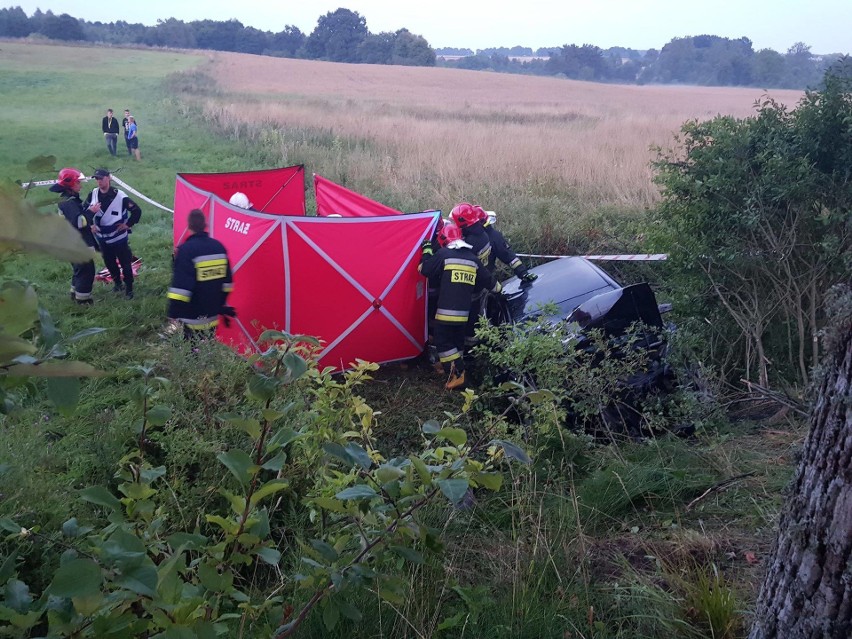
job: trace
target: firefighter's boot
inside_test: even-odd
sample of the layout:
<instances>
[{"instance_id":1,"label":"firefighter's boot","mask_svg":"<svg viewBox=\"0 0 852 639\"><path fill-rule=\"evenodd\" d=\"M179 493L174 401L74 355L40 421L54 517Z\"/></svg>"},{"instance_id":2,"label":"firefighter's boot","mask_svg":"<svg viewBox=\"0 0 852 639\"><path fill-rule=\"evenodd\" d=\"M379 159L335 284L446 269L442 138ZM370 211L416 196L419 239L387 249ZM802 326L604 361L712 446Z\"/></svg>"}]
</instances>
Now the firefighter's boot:
<instances>
[{"instance_id":1,"label":"firefighter's boot","mask_svg":"<svg viewBox=\"0 0 852 639\"><path fill-rule=\"evenodd\" d=\"M454 370L450 375L444 387L448 390L463 389L465 382L465 372L457 373Z\"/></svg>"}]
</instances>

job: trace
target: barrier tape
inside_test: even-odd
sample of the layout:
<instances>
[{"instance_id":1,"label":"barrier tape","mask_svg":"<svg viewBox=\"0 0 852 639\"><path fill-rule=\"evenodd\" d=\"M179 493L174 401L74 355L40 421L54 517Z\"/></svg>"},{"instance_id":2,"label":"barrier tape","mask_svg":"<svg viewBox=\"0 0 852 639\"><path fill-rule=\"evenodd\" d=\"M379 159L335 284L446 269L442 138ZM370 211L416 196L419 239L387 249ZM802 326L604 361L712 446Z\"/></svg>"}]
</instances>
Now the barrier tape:
<instances>
[{"instance_id":1,"label":"barrier tape","mask_svg":"<svg viewBox=\"0 0 852 639\"><path fill-rule=\"evenodd\" d=\"M111 181L116 183L124 189L146 202L160 209L170 213L174 213L173 209L167 207L149 198L124 182L114 175L111 175ZM39 186L49 186L55 184L57 180L44 180L42 181L34 181L20 184L22 188L27 189ZM93 178L84 178L84 181L88 181Z\"/></svg>"},{"instance_id":2,"label":"barrier tape","mask_svg":"<svg viewBox=\"0 0 852 639\"><path fill-rule=\"evenodd\" d=\"M113 175L112 174L111 180L117 183L131 193L148 203L160 209L170 213L174 213L174 210L163 205L149 198L143 194L129 186L129 185Z\"/></svg>"},{"instance_id":3,"label":"barrier tape","mask_svg":"<svg viewBox=\"0 0 852 639\"><path fill-rule=\"evenodd\" d=\"M612 255L589 255L579 256L557 255L525 254L518 253L518 257L553 259L558 259L572 257L582 257L589 260L606 261L664 261L668 259L668 254L634 254Z\"/></svg>"}]
</instances>

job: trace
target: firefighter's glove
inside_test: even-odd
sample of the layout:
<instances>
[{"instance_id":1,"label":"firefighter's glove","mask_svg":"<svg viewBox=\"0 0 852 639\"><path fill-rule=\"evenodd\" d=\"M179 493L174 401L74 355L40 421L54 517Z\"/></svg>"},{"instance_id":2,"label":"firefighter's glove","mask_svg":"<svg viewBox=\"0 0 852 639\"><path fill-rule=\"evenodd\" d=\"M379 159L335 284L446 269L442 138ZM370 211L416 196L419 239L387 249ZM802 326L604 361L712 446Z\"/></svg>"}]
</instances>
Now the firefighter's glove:
<instances>
[{"instance_id":1,"label":"firefighter's glove","mask_svg":"<svg viewBox=\"0 0 852 639\"><path fill-rule=\"evenodd\" d=\"M521 281L525 283L531 283L538 279L538 275L531 272L525 272L520 278Z\"/></svg>"},{"instance_id":2,"label":"firefighter's glove","mask_svg":"<svg viewBox=\"0 0 852 639\"><path fill-rule=\"evenodd\" d=\"M222 316L223 322L226 328L229 328L231 323L230 318L237 316L236 310L230 306L223 306L220 311L220 315Z\"/></svg>"},{"instance_id":3,"label":"firefighter's glove","mask_svg":"<svg viewBox=\"0 0 852 639\"><path fill-rule=\"evenodd\" d=\"M432 255L433 253L432 243L431 239L427 239L422 242L421 246L421 250L423 255Z\"/></svg>"}]
</instances>

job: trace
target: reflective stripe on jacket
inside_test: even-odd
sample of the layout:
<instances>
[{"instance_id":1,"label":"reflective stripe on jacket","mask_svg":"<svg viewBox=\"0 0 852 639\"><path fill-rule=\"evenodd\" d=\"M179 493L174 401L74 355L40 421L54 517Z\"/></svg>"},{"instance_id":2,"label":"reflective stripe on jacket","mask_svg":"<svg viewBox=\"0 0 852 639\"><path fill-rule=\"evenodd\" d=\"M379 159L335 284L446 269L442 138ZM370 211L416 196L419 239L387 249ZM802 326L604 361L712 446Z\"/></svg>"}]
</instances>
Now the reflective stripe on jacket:
<instances>
[{"instance_id":1,"label":"reflective stripe on jacket","mask_svg":"<svg viewBox=\"0 0 852 639\"><path fill-rule=\"evenodd\" d=\"M193 234L179 247L174 260L172 282L166 295L169 301L168 316L182 322L192 329L201 330L214 327L218 322L218 317L232 288L232 274L225 248L219 241L209 237L206 232Z\"/></svg>"},{"instance_id":2,"label":"reflective stripe on jacket","mask_svg":"<svg viewBox=\"0 0 852 639\"><path fill-rule=\"evenodd\" d=\"M461 324L467 322L474 297L484 288L490 290L499 290L499 284L479 261L471 248L460 248L452 249L444 246L432 255L424 255L421 262L421 273L428 278L440 275L438 290L437 307L434 318L436 322L448 324Z\"/></svg>"}]
</instances>

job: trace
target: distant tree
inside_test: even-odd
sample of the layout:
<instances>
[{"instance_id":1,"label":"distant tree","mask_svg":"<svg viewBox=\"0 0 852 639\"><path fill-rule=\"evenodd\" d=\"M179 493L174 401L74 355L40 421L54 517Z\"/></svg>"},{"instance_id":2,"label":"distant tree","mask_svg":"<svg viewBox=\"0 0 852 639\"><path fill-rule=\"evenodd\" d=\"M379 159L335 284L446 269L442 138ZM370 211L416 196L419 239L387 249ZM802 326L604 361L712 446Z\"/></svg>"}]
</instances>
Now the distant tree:
<instances>
[{"instance_id":1,"label":"distant tree","mask_svg":"<svg viewBox=\"0 0 852 639\"><path fill-rule=\"evenodd\" d=\"M711 35L700 35L695 37L675 38L664 46L648 74L652 80L667 83L671 82L704 85L751 85L753 68L752 59L754 53L751 41L747 38L732 39Z\"/></svg>"},{"instance_id":2,"label":"distant tree","mask_svg":"<svg viewBox=\"0 0 852 639\"><path fill-rule=\"evenodd\" d=\"M0 9L0 34L4 37L26 37L33 31L30 21L26 14L19 5L15 7Z\"/></svg>"},{"instance_id":3,"label":"distant tree","mask_svg":"<svg viewBox=\"0 0 852 639\"><path fill-rule=\"evenodd\" d=\"M66 13L56 16L48 11L45 15L39 32L50 39L68 41L74 41L85 40L85 34L78 20Z\"/></svg>"},{"instance_id":4,"label":"distant tree","mask_svg":"<svg viewBox=\"0 0 852 639\"><path fill-rule=\"evenodd\" d=\"M593 45L585 44L581 46L572 45L565 45L552 53L546 65L547 72L554 75L560 74L572 79L593 80L606 78L606 64L603 58L603 53L601 49Z\"/></svg>"},{"instance_id":5,"label":"distant tree","mask_svg":"<svg viewBox=\"0 0 852 639\"><path fill-rule=\"evenodd\" d=\"M192 26L180 20L170 18L166 20L158 20L155 26L147 29L142 39L143 43L153 46L157 46L179 48L196 48L197 44L195 32Z\"/></svg>"},{"instance_id":6,"label":"distant tree","mask_svg":"<svg viewBox=\"0 0 852 639\"><path fill-rule=\"evenodd\" d=\"M820 82L822 75L819 68L811 52L811 47L802 42L795 42L787 51L785 57L787 73L788 86L796 88L803 88L814 87Z\"/></svg>"},{"instance_id":7,"label":"distant tree","mask_svg":"<svg viewBox=\"0 0 852 639\"><path fill-rule=\"evenodd\" d=\"M532 56L533 52L531 48L527 47L518 46L510 47L496 47L481 49L477 50L477 54L491 56L495 55L504 56L519 57Z\"/></svg>"},{"instance_id":8,"label":"distant tree","mask_svg":"<svg viewBox=\"0 0 852 639\"><path fill-rule=\"evenodd\" d=\"M270 40L269 34L253 27L245 27L242 32L237 34L235 50L242 53L261 54L268 48Z\"/></svg>"},{"instance_id":9,"label":"distant tree","mask_svg":"<svg viewBox=\"0 0 852 639\"><path fill-rule=\"evenodd\" d=\"M391 59L392 64L412 66L435 66L436 54L425 39L421 36L413 34L406 29L401 29L394 34L393 49Z\"/></svg>"},{"instance_id":10,"label":"distant tree","mask_svg":"<svg viewBox=\"0 0 852 639\"><path fill-rule=\"evenodd\" d=\"M622 47L612 47L605 50L603 55L608 56L617 57L622 59L641 60L643 56L643 52L638 50Z\"/></svg>"},{"instance_id":11,"label":"distant tree","mask_svg":"<svg viewBox=\"0 0 852 639\"><path fill-rule=\"evenodd\" d=\"M194 29L197 43L199 48L205 49L227 51L237 51L238 38L244 30L242 23L236 20L222 21L203 20L190 23Z\"/></svg>"},{"instance_id":12,"label":"distant tree","mask_svg":"<svg viewBox=\"0 0 852 639\"><path fill-rule=\"evenodd\" d=\"M470 56L474 55L474 51L468 48L463 48L444 47L436 49L436 54L444 56Z\"/></svg>"},{"instance_id":13,"label":"distant tree","mask_svg":"<svg viewBox=\"0 0 852 639\"><path fill-rule=\"evenodd\" d=\"M357 48L357 58L359 62L371 64L390 64L392 60L396 38L396 34L389 32L383 32L376 34L369 33Z\"/></svg>"},{"instance_id":14,"label":"distant tree","mask_svg":"<svg viewBox=\"0 0 852 639\"><path fill-rule=\"evenodd\" d=\"M45 18L47 14L53 15L49 10L46 14L39 9L38 7L30 18L29 22L30 22L31 33L41 33L41 29Z\"/></svg>"},{"instance_id":15,"label":"distant tree","mask_svg":"<svg viewBox=\"0 0 852 639\"><path fill-rule=\"evenodd\" d=\"M117 21L113 23L92 22L80 21L88 41L116 44L145 43L145 39L155 27L148 27L139 23L128 23L124 21ZM194 31L190 26L190 30Z\"/></svg>"},{"instance_id":16,"label":"distant tree","mask_svg":"<svg viewBox=\"0 0 852 639\"><path fill-rule=\"evenodd\" d=\"M458 68L470 70L483 70L491 68L491 60L490 56L478 55L468 56L459 59L455 65Z\"/></svg>"},{"instance_id":17,"label":"distant tree","mask_svg":"<svg viewBox=\"0 0 852 639\"><path fill-rule=\"evenodd\" d=\"M306 41L304 49L306 56L312 59L321 59L338 62L356 62L358 58L357 49L368 35L368 31L365 18L356 12L340 8L319 18L317 25Z\"/></svg>"},{"instance_id":18,"label":"distant tree","mask_svg":"<svg viewBox=\"0 0 852 639\"><path fill-rule=\"evenodd\" d=\"M783 55L771 49L762 49L755 53L752 62L752 78L754 84L765 88L783 86L786 73L786 68L785 59Z\"/></svg>"},{"instance_id":19,"label":"distant tree","mask_svg":"<svg viewBox=\"0 0 852 639\"><path fill-rule=\"evenodd\" d=\"M306 37L304 33L297 27L290 25L286 25L283 30L272 35L269 40L269 53L285 57L296 57L299 51L304 45Z\"/></svg>"},{"instance_id":20,"label":"distant tree","mask_svg":"<svg viewBox=\"0 0 852 639\"><path fill-rule=\"evenodd\" d=\"M643 68L642 64L639 60L629 59L624 59L620 57L608 56L605 59L609 68L607 73L607 77L614 81L622 83L632 83L636 82Z\"/></svg>"}]
</instances>

